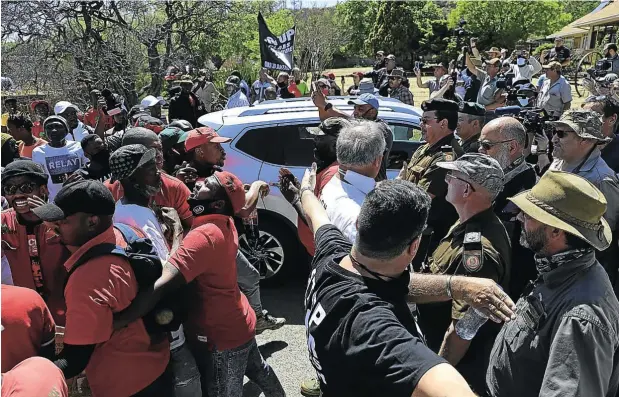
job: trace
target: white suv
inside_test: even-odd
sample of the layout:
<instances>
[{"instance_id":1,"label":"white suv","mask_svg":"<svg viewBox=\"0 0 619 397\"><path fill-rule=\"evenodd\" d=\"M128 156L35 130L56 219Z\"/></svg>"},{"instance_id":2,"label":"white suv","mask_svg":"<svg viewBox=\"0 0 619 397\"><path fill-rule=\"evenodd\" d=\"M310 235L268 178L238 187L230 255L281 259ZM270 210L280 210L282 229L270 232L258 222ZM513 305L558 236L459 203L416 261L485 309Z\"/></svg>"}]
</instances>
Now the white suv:
<instances>
[{"instance_id":1,"label":"white suv","mask_svg":"<svg viewBox=\"0 0 619 397\"><path fill-rule=\"evenodd\" d=\"M271 184L278 183L279 167L286 167L301 180L305 170L313 161L313 136L307 131L307 127L317 127L320 123L317 109L309 98L266 101L256 106L235 108L207 114L199 118L199 123L214 129L222 136L232 138L231 142L223 144L226 154L225 169L235 174L246 184L260 179ZM239 236L240 249L259 270L263 280L281 281L289 271L298 266L298 262L306 259L307 255L297 236L297 214L293 207L285 200L277 187L272 186L270 195L259 202L259 221L260 237L256 248L250 247L244 235ZM379 97L379 117L390 126L394 134L394 140L388 164L388 176L393 179L402 167L402 162L410 159L411 155L421 143L420 119L422 112L419 108L404 104L394 99ZM348 105L348 101L356 97L329 97L329 102L342 111L352 114L353 105Z\"/></svg>"}]
</instances>

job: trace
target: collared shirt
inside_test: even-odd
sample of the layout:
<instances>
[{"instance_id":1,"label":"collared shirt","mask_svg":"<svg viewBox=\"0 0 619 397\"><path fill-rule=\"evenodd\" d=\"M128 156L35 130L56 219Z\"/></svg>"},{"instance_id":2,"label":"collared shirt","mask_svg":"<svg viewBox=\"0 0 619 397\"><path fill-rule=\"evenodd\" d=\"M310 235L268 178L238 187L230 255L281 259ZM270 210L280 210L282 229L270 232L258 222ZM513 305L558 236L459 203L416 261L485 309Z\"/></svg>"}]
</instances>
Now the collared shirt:
<instances>
[{"instance_id":1,"label":"collared shirt","mask_svg":"<svg viewBox=\"0 0 619 397\"><path fill-rule=\"evenodd\" d=\"M589 156L585 162L580 168L576 174L588 180L600 190L606 198L607 204L607 209L604 217L608 222L612 230L615 231L619 221L619 182L616 175L601 157L601 151L596 148ZM549 169L556 170L560 170L573 173L578 164L567 164L564 160L555 159Z\"/></svg>"},{"instance_id":2,"label":"collared shirt","mask_svg":"<svg viewBox=\"0 0 619 397\"><path fill-rule=\"evenodd\" d=\"M614 133L613 140L604 147L601 152L602 157L607 164L615 173L619 173L619 135L615 134Z\"/></svg>"},{"instance_id":3,"label":"collared shirt","mask_svg":"<svg viewBox=\"0 0 619 397\"><path fill-rule=\"evenodd\" d=\"M217 99L215 94L219 94L214 84L209 81L205 81L204 87L198 87L195 92L195 94L204 104L206 108L209 113L212 109L212 105Z\"/></svg>"},{"instance_id":4,"label":"collared shirt","mask_svg":"<svg viewBox=\"0 0 619 397\"><path fill-rule=\"evenodd\" d=\"M492 78L484 71L478 68L477 69L477 75L478 79L482 82L478 93L476 102L481 105L486 106L495 103L495 96L498 90L496 86L497 86L497 76Z\"/></svg>"},{"instance_id":5,"label":"collared shirt","mask_svg":"<svg viewBox=\"0 0 619 397\"><path fill-rule=\"evenodd\" d=\"M411 105L414 105L414 101L412 92L407 88L403 86L401 86L396 89L392 90L389 96L392 98L398 99L399 100L403 103Z\"/></svg>"},{"instance_id":6,"label":"collared shirt","mask_svg":"<svg viewBox=\"0 0 619 397\"><path fill-rule=\"evenodd\" d=\"M486 382L489 395L493 397L552 396L596 396L615 397L619 383L619 374L616 357L619 346L619 303L605 271L595 258L594 253L590 253L580 258L562 265L538 278L530 292L517 302L516 319L504 324L495 341L486 375Z\"/></svg>"},{"instance_id":7,"label":"collared shirt","mask_svg":"<svg viewBox=\"0 0 619 397\"><path fill-rule=\"evenodd\" d=\"M229 109L237 107L249 106L250 105L246 95L241 91L243 90L238 90L237 92L230 97L227 103L226 108L227 109Z\"/></svg>"},{"instance_id":8,"label":"collared shirt","mask_svg":"<svg viewBox=\"0 0 619 397\"><path fill-rule=\"evenodd\" d=\"M324 206L331 221L351 242L354 242L357 234L356 222L359 214L361 205L366 195L374 188L376 183L374 179L349 170L343 175L340 170L340 177L332 177L323 190L319 198Z\"/></svg>"},{"instance_id":9,"label":"collared shirt","mask_svg":"<svg viewBox=\"0 0 619 397\"><path fill-rule=\"evenodd\" d=\"M101 255L88 260L75 270L69 278L64 291L67 305L66 324L64 343L76 345L97 345L86 367L86 374L94 396L125 396L134 394L151 384L164 372L169 360L169 344L167 340L154 344L151 339L141 319L136 320L123 329L115 331L112 326L113 315L127 308L135 298L138 292L138 284L132 268L128 260L116 255ZM78 259L92 247L105 243L126 246L124 238L118 230L111 227L87 242L76 250L65 263L66 270L71 271Z\"/></svg>"},{"instance_id":10,"label":"collared shirt","mask_svg":"<svg viewBox=\"0 0 619 397\"><path fill-rule=\"evenodd\" d=\"M55 321L59 325L64 325L66 308L63 289L66 278L66 273L63 264L70 255L69 252L56 235L43 223L33 225L30 233L26 226L19 223L14 208L1 212L2 234L2 252L9 264L13 281L13 285L30 289L36 290L33 271L33 264L31 260L31 253L28 235L33 236L36 241L40 270L43 280L43 295Z\"/></svg>"},{"instance_id":11,"label":"collared shirt","mask_svg":"<svg viewBox=\"0 0 619 397\"><path fill-rule=\"evenodd\" d=\"M238 249L238 236L233 219L229 216L218 214L196 217L192 228L176 251L171 256L168 263L177 268L186 280L195 299L190 303L188 321L184 324L187 328L187 336L209 344L213 348L220 351L234 349L250 341L255 335L256 316L247 299L238 288L236 260Z\"/></svg>"},{"instance_id":12,"label":"collared shirt","mask_svg":"<svg viewBox=\"0 0 619 397\"><path fill-rule=\"evenodd\" d=\"M571 89L568 81L561 75L557 81L553 82L549 79L545 79L541 88L537 102L539 107L542 108L551 115L558 116L563 113L565 104L572 101Z\"/></svg>"}]
</instances>

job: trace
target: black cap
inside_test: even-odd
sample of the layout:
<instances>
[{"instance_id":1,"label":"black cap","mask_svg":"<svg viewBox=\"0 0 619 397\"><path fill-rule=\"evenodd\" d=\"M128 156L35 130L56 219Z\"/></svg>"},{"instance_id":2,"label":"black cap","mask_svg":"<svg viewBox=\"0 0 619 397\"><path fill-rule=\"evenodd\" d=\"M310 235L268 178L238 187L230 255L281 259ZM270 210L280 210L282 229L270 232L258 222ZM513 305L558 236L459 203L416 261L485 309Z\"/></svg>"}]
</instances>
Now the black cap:
<instances>
[{"instance_id":1,"label":"black cap","mask_svg":"<svg viewBox=\"0 0 619 397\"><path fill-rule=\"evenodd\" d=\"M115 201L109 189L101 182L93 180L80 180L63 186L54 199L54 202L32 209L32 212L44 221L56 221L64 219L71 215L81 212L94 215L113 215L115 208Z\"/></svg>"},{"instance_id":2,"label":"black cap","mask_svg":"<svg viewBox=\"0 0 619 397\"><path fill-rule=\"evenodd\" d=\"M440 111L438 110L457 113L459 110L458 104L454 101L439 98L437 99L430 99L423 102L422 103L421 107L423 111Z\"/></svg>"},{"instance_id":3,"label":"black cap","mask_svg":"<svg viewBox=\"0 0 619 397\"><path fill-rule=\"evenodd\" d=\"M465 102L463 101L459 103L459 113L467 114L475 116L485 116L486 110L485 112L485 108L481 105L477 103L473 102Z\"/></svg>"},{"instance_id":4,"label":"black cap","mask_svg":"<svg viewBox=\"0 0 619 397\"><path fill-rule=\"evenodd\" d=\"M3 183L10 178L24 176L33 177L31 178L39 179L42 185L47 184L48 176L45 172L42 166L28 159L19 159L7 164L2 171L1 176L1 182Z\"/></svg>"}]
</instances>

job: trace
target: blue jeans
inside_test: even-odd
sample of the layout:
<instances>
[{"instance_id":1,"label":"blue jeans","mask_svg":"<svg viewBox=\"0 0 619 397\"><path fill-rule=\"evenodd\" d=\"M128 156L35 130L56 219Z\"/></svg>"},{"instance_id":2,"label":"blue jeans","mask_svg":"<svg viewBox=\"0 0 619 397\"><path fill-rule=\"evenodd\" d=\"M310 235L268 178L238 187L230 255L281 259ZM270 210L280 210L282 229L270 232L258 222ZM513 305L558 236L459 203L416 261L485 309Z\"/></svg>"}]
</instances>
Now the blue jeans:
<instances>
[{"instance_id":1,"label":"blue jeans","mask_svg":"<svg viewBox=\"0 0 619 397\"><path fill-rule=\"evenodd\" d=\"M284 390L275 373L262 357L257 345L256 339L252 338L249 342L234 349L219 351L207 348L207 343L196 341L192 341L191 347L201 375L203 395L210 397L241 397L243 393L243 382L245 376L258 385L266 397L276 397L285 396Z\"/></svg>"},{"instance_id":2,"label":"blue jeans","mask_svg":"<svg viewBox=\"0 0 619 397\"><path fill-rule=\"evenodd\" d=\"M202 397L200 374L196 362L186 342L180 346L171 350L170 355L170 360L167 369L173 377L174 381L174 397Z\"/></svg>"},{"instance_id":3,"label":"blue jeans","mask_svg":"<svg viewBox=\"0 0 619 397\"><path fill-rule=\"evenodd\" d=\"M237 268L237 282L242 292L247 298L250 305L256 314L260 316L263 312L261 301L259 282L260 282L260 275L258 270L253 266L251 264L239 249L236 260Z\"/></svg>"}]
</instances>

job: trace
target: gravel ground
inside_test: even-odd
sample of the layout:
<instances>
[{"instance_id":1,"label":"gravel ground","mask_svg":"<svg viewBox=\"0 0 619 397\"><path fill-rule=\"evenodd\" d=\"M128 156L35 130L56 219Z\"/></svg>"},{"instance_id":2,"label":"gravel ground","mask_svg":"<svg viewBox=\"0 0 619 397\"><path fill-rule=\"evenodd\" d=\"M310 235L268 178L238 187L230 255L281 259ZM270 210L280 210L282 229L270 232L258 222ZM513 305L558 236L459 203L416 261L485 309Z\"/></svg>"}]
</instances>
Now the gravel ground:
<instances>
[{"instance_id":1,"label":"gravel ground","mask_svg":"<svg viewBox=\"0 0 619 397\"><path fill-rule=\"evenodd\" d=\"M277 317L285 317L287 321L286 325L276 331L266 331L257 336L258 345L263 356L275 371L288 396L300 396L300 383L306 378L316 375L309 361L305 334L303 301L305 289L305 277L296 277L285 285L280 287L266 288L260 289L264 308ZM254 397L263 396L258 387L246 380L243 397Z\"/></svg>"}]
</instances>

